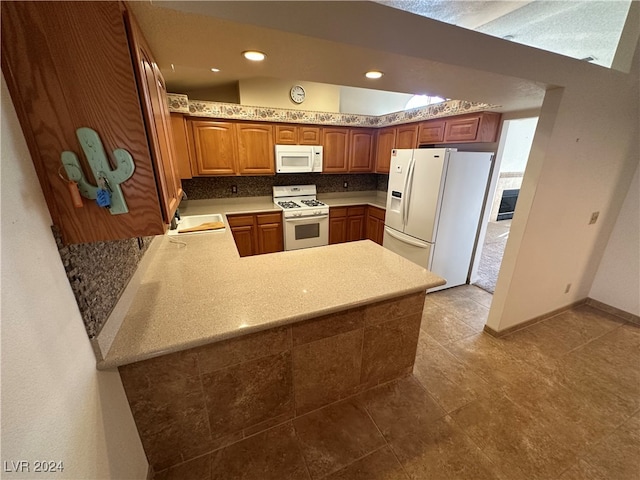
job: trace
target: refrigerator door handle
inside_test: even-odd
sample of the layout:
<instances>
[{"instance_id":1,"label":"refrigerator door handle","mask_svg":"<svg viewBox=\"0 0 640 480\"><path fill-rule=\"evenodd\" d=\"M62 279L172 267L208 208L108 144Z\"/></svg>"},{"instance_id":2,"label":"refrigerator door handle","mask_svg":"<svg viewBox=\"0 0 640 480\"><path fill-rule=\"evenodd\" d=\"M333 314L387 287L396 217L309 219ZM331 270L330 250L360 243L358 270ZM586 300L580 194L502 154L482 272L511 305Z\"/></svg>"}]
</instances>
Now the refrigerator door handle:
<instances>
[{"instance_id":1,"label":"refrigerator door handle","mask_svg":"<svg viewBox=\"0 0 640 480\"><path fill-rule=\"evenodd\" d=\"M404 223L406 227L408 221L408 217L410 208L410 203L412 191L414 171L415 169L415 157L412 157L409 166L409 170L407 174L406 181L405 190L405 197L406 195L403 211Z\"/></svg>"},{"instance_id":2,"label":"refrigerator door handle","mask_svg":"<svg viewBox=\"0 0 640 480\"><path fill-rule=\"evenodd\" d=\"M389 227L385 227L385 233L389 234L392 237L402 242L410 245L421 248L428 248L430 244L423 242L415 241L405 238L407 237L402 237L396 233L391 229Z\"/></svg>"}]
</instances>

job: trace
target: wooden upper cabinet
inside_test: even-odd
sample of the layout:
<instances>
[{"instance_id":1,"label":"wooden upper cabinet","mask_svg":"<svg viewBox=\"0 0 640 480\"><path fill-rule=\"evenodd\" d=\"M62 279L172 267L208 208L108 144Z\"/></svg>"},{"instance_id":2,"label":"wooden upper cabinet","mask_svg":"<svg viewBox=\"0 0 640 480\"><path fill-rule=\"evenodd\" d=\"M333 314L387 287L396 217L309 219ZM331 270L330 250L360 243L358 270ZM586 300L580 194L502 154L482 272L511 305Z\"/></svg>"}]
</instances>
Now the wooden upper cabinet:
<instances>
[{"instance_id":1,"label":"wooden upper cabinet","mask_svg":"<svg viewBox=\"0 0 640 480\"><path fill-rule=\"evenodd\" d=\"M374 131L370 129L350 129L349 134L349 157L348 172L373 172L374 150Z\"/></svg>"},{"instance_id":2,"label":"wooden upper cabinet","mask_svg":"<svg viewBox=\"0 0 640 480\"><path fill-rule=\"evenodd\" d=\"M281 145L322 145L322 140L321 135L322 129L318 126L296 125L292 125L276 124L274 128L275 130L275 143Z\"/></svg>"},{"instance_id":3,"label":"wooden upper cabinet","mask_svg":"<svg viewBox=\"0 0 640 480\"><path fill-rule=\"evenodd\" d=\"M396 140L396 129L392 127L390 128L385 128L378 131L376 149L376 164L375 171L378 173L389 173L391 155L391 151L395 148Z\"/></svg>"},{"instance_id":4,"label":"wooden upper cabinet","mask_svg":"<svg viewBox=\"0 0 640 480\"><path fill-rule=\"evenodd\" d=\"M143 94L143 100L142 104L145 124L150 142L152 155L157 171L157 177L165 222L170 222L174 215L182 196L182 187L175 163L174 143L170 118L166 98L166 89L164 81L150 50L135 20L129 12L125 12L126 24L129 30L131 48L137 67L135 71L138 85Z\"/></svg>"},{"instance_id":5,"label":"wooden upper cabinet","mask_svg":"<svg viewBox=\"0 0 640 480\"><path fill-rule=\"evenodd\" d=\"M238 149L236 139L235 124L231 122L220 122L205 120L190 121L192 140L192 159L195 175L236 175L238 161L237 156Z\"/></svg>"},{"instance_id":6,"label":"wooden upper cabinet","mask_svg":"<svg viewBox=\"0 0 640 480\"><path fill-rule=\"evenodd\" d=\"M418 144L418 124L410 124L406 125L401 125L395 128L396 132L395 139L395 144L394 148L399 149L412 149L417 148Z\"/></svg>"},{"instance_id":7,"label":"wooden upper cabinet","mask_svg":"<svg viewBox=\"0 0 640 480\"><path fill-rule=\"evenodd\" d=\"M167 141L166 125L160 122L155 134L147 131L142 106L145 94L137 85L135 71L141 64L132 60L128 33L120 2L0 2L2 47L1 56L2 68L53 222L60 230L64 243L83 243L162 234L172 206L161 205L158 192L172 196L177 186L171 180L164 161L158 162L154 152L150 152L150 140ZM81 165L82 172L89 183L95 181L75 132L79 127L89 127L97 132L109 161L115 166L114 149L126 149L133 159L135 168L131 177L120 184L129 213L113 215L105 208L99 207L94 200L83 198L83 208L75 208L66 183L60 179L61 153L67 151L75 153ZM150 79L158 74L151 69L147 73Z\"/></svg>"},{"instance_id":8,"label":"wooden upper cabinet","mask_svg":"<svg viewBox=\"0 0 640 480\"><path fill-rule=\"evenodd\" d=\"M174 143L175 162L180 179L191 179L193 175L191 168L188 125L184 115L177 113L171 113L170 117Z\"/></svg>"},{"instance_id":9,"label":"wooden upper cabinet","mask_svg":"<svg viewBox=\"0 0 640 480\"><path fill-rule=\"evenodd\" d=\"M298 132L298 143L301 145L322 145L322 128L315 126L300 126Z\"/></svg>"},{"instance_id":10,"label":"wooden upper cabinet","mask_svg":"<svg viewBox=\"0 0 640 480\"><path fill-rule=\"evenodd\" d=\"M480 112L469 114L456 116L442 119L425 121L420 123L419 127L418 144L455 143L477 143L496 142L501 120L501 114L492 112Z\"/></svg>"},{"instance_id":11,"label":"wooden upper cabinet","mask_svg":"<svg viewBox=\"0 0 640 480\"><path fill-rule=\"evenodd\" d=\"M480 115L475 116L449 120L446 122L445 137L446 141L451 142L459 142L474 141L477 137L478 130L480 122Z\"/></svg>"},{"instance_id":12,"label":"wooden upper cabinet","mask_svg":"<svg viewBox=\"0 0 640 480\"><path fill-rule=\"evenodd\" d=\"M349 129L345 127L325 127L323 134L323 172L330 173L344 173L348 172L349 139Z\"/></svg>"},{"instance_id":13,"label":"wooden upper cabinet","mask_svg":"<svg viewBox=\"0 0 640 480\"><path fill-rule=\"evenodd\" d=\"M238 173L246 175L254 175L275 174L275 160L273 130L272 125L268 124L240 124L236 124L238 144Z\"/></svg>"},{"instance_id":14,"label":"wooden upper cabinet","mask_svg":"<svg viewBox=\"0 0 640 480\"><path fill-rule=\"evenodd\" d=\"M275 130L275 143L279 145L298 145L298 127L294 125L282 125L278 124L274 126Z\"/></svg>"},{"instance_id":15,"label":"wooden upper cabinet","mask_svg":"<svg viewBox=\"0 0 640 480\"><path fill-rule=\"evenodd\" d=\"M444 141L445 125L445 120L431 120L423 122L419 123L418 139L418 143L423 144L440 143Z\"/></svg>"}]
</instances>

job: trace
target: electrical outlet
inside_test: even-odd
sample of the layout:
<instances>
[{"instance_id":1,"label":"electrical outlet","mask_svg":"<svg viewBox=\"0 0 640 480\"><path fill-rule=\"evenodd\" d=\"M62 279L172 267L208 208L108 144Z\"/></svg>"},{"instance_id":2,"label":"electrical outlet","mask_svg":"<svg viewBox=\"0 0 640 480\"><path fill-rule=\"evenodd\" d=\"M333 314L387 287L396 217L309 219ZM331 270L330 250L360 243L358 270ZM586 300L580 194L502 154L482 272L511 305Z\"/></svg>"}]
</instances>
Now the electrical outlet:
<instances>
[{"instance_id":1,"label":"electrical outlet","mask_svg":"<svg viewBox=\"0 0 640 480\"><path fill-rule=\"evenodd\" d=\"M346 180L343 184L343 188L348 188L348 183Z\"/></svg>"},{"instance_id":2,"label":"electrical outlet","mask_svg":"<svg viewBox=\"0 0 640 480\"><path fill-rule=\"evenodd\" d=\"M568 283L565 288L565 292L563 293L569 293L570 290L572 285L571 283Z\"/></svg>"},{"instance_id":3,"label":"electrical outlet","mask_svg":"<svg viewBox=\"0 0 640 480\"><path fill-rule=\"evenodd\" d=\"M597 222L599 215L599 211L598 211L591 213L591 219L590 217L589 225L594 224Z\"/></svg>"},{"instance_id":4,"label":"electrical outlet","mask_svg":"<svg viewBox=\"0 0 640 480\"><path fill-rule=\"evenodd\" d=\"M236 194L238 193L238 190L236 185L232 185L231 188L231 193Z\"/></svg>"}]
</instances>

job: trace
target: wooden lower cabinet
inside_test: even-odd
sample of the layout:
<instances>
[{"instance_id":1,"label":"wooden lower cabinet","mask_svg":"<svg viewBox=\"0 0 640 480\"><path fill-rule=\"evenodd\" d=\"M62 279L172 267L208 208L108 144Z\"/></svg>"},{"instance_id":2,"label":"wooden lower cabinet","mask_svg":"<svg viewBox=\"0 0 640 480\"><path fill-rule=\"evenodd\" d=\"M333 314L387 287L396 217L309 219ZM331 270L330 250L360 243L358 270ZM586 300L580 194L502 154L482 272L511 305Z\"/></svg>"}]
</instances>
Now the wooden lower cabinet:
<instances>
[{"instance_id":1,"label":"wooden lower cabinet","mask_svg":"<svg viewBox=\"0 0 640 480\"><path fill-rule=\"evenodd\" d=\"M377 243L382 244L383 233L384 229L384 210L376 207L361 205L362 206L338 207L334 207L330 208L329 226L329 243L332 244L361 240L369 238Z\"/></svg>"},{"instance_id":2,"label":"wooden lower cabinet","mask_svg":"<svg viewBox=\"0 0 640 480\"><path fill-rule=\"evenodd\" d=\"M283 239L283 226L281 213L258 213L253 214L228 215L227 219L239 253L241 257L261 254L272 253L284 250Z\"/></svg>"},{"instance_id":3,"label":"wooden lower cabinet","mask_svg":"<svg viewBox=\"0 0 640 480\"><path fill-rule=\"evenodd\" d=\"M256 215L257 231L256 229L257 239L258 254L272 253L284 250L283 228L282 213L266 213Z\"/></svg>"},{"instance_id":4,"label":"wooden lower cabinet","mask_svg":"<svg viewBox=\"0 0 640 480\"><path fill-rule=\"evenodd\" d=\"M367 238L381 245L383 242L384 230L385 210L380 208L369 205L367 206L366 225L366 238Z\"/></svg>"}]
</instances>

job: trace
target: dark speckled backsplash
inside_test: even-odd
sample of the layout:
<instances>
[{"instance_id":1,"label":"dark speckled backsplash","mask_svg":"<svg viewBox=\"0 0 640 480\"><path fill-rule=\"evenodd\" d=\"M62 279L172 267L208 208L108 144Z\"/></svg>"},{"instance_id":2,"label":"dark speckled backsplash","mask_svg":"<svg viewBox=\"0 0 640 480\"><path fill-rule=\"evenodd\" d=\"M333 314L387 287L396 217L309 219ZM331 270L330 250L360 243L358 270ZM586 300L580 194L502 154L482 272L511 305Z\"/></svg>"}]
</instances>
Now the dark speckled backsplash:
<instances>
[{"instance_id":1,"label":"dark speckled backsplash","mask_svg":"<svg viewBox=\"0 0 640 480\"><path fill-rule=\"evenodd\" d=\"M221 177L201 177L182 181L183 188L189 199L230 198L239 197L272 196L272 186L316 184L318 193L386 190L388 182L388 175L371 174L280 174L272 176L243 176ZM232 193L232 188L235 184L238 193ZM345 181L348 186L344 188Z\"/></svg>"},{"instance_id":2,"label":"dark speckled backsplash","mask_svg":"<svg viewBox=\"0 0 640 480\"><path fill-rule=\"evenodd\" d=\"M52 229L64 267L79 308L89 338L94 338L100 331L119 299L154 237L145 237L105 242L66 245L62 244L61 236L54 225Z\"/></svg>"}]
</instances>

